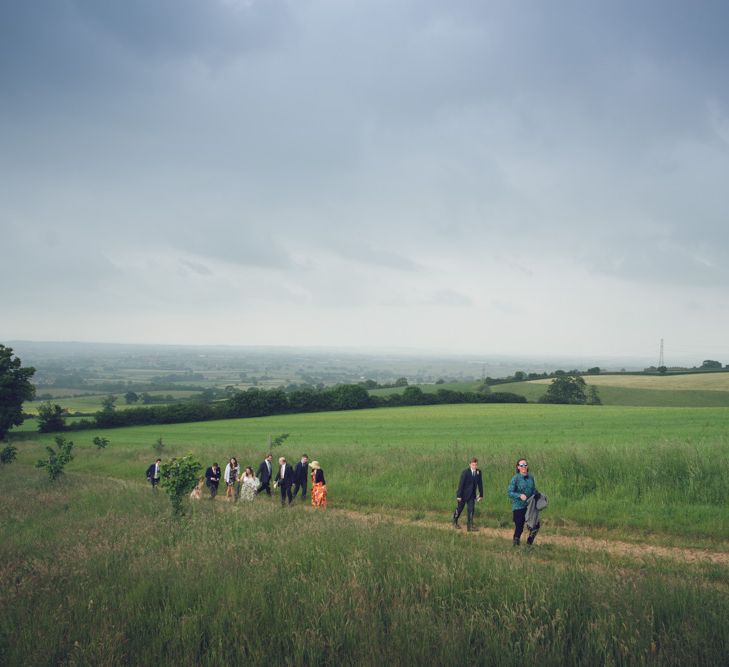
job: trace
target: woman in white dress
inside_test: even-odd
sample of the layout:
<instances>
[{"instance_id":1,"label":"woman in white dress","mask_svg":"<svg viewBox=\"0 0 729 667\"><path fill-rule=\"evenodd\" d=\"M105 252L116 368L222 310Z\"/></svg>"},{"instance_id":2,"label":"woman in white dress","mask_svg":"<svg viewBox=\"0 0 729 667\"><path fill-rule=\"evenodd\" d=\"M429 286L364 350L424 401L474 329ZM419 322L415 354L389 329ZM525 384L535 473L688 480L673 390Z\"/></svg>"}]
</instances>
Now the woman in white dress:
<instances>
[{"instance_id":1,"label":"woman in white dress","mask_svg":"<svg viewBox=\"0 0 729 667\"><path fill-rule=\"evenodd\" d=\"M255 476L251 467L249 465L245 470L241 479L240 492L240 499L246 501L251 501L255 498L256 492L260 486L260 481Z\"/></svg>"}]
</instances>

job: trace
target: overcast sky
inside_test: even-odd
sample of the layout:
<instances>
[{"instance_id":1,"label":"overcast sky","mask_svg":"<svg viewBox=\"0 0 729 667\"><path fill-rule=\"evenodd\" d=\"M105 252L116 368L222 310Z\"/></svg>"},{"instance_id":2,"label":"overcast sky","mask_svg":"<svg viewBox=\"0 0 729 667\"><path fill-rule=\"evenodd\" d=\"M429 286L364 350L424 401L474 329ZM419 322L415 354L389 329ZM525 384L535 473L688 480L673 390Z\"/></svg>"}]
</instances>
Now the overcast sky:
<instances>
[{"instance_id":1,"label":"overcast sky","mask_svg":"<svg viewBox=\"0 0 729 667\"><path fill-rule=\"evenodd\" d=\"M729 357L729 2L620 1L238 0L9 0L0 2L0 340L15 339L214 344L392 346L497 354L657 355L660 338L666 338L666 361Z\"/></svg>"}]
</instances>

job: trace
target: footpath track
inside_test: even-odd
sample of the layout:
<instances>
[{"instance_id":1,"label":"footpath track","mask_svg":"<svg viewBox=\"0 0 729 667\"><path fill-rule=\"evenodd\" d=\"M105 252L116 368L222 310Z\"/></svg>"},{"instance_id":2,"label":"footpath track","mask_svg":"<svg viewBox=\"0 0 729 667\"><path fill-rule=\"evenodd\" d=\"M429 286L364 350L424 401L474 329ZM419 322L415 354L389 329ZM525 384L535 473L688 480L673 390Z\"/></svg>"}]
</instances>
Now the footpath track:
<instances>
[{"instance_id":1,"label":"footpath track","mask_svg":"<svg viewBox=\"0 0 729 667\"><path fill-rule=\"evenodd\" d=\"M571 536L550 534L546 531L541 531L538 537L538 544L552 545L585 551L606 553L615 556L639 559L654 558L662 558L689 563L729 566L729 552L706 549L662 546L645 543L639 544L606 538L596 538L588 536ZM370 512L365 513L347 509L330 509L334 514L345 515L354 520L369 522L384 522L432 530L451 531L469 539L487 538L503 540L510 545L512 534L512 528L496 528L480 527L477 532L468 533L464 525L458 532L449 524L427 520L413 520L394 515Z\"/></svg>"}]
</instances>

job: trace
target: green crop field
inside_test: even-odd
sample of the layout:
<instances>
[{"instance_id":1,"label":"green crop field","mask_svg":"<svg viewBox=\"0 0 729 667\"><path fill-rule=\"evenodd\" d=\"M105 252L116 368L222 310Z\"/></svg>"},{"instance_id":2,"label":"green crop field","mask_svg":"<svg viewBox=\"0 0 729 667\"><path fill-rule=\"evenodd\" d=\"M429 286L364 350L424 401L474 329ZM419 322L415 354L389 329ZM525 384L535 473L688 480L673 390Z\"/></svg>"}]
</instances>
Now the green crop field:
<instances>
[{"instance_id":1,"label":"green crop field","mask_svg":"<svg viewBox=\"0 0 729 667\"><path fill-rule=\"evenodd\" d=\"M3 490L0 496L0 602L5 613L0 632L0 664L262 664L283 650L286 664L579 664L721 664L729 651L729 456L729 410L721 408L656 408L535 405L452 405L339 412L70 433L77 454L61 481L52 484L33 464L53 437L22 431L13 434L19 460L0 468ZM328 481L330 508L321 512L299 503L285 510L264 496L249 505L204 501L190 507L186 518L174 519L164 493L151 493L143 473L155 456L154 441L163 437L165 457L193 452L205 464L234 455L244 464L258 465L269 437L284 433L291 435L275 452L295 461L303 451L322 462ZM516 458L527 455L539 487L550 499L536 547L516 549L510 545L510 505L505 493ZM485 477L485 498L476 511L482 533L466 534L448 528L458 474L476 454ZM97 433L111 440L107 450L97 451L90 442Z\"/></svg>"}]
</instances>

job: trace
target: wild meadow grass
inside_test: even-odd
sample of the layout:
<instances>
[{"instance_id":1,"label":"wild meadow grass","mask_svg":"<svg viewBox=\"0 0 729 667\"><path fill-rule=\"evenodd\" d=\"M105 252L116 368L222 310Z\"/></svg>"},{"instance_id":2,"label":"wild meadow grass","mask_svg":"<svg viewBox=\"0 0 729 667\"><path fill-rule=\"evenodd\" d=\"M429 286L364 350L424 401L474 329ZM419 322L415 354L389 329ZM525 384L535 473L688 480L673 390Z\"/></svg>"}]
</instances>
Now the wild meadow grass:
<instances>
[{"instance_id":1,"label":"wild meadow grass","mask_svg":"<svg viewBox=\"0 0 729 667\"><path fill-rule=\"evenodd\" d=\"M201 665L278 663L296 665L467 665L722 664L729 650L729 598L717 572L645 561L638 563L547 546L515 552L506 541L385 521L356 521L345 514L299 506L284 509L266 497L249 504L201 501L182 519L172 519L167 498L141 484L72 473L53 487L22 463L0 470L3 492L0 498L0 604L3 610L0 628L0 665L156 664Z\"/></svg>"},{"instance_id":2,"label":"wild meadow grass","mask_svg":"<svg viewBox=\"0 0 729 667\"><path fill-rule=\"evenodd\" d=\"M458 476L471 456L478 456L486 485L481 519L488 525L509 525L511 518L506 489L518 457L527 456L539 487L551 500L544 522L554 530L611 529L630 539L645 539L646 532L694 541L718 541L729 549L729 409L625 408L606 406L501 405L452 405L337 412L68 433L76 444L76 458L69 466L69 471L139 482L156 455L151 445L161 436L166 443L163 458L193 452L207 467L214 459L223 464L234 454L242 464L256 467L266 453L268 436L289 432L290 437L276 452L295 462L303 452L320 461L326 473L331 501L341 507L441 513L445 522L452 509ZM30 464L40 456L50 436L16 435L20 462ZM91 444L95 434L107 437L112 444L101 453Z\"/></svg>"}]
</instances>

